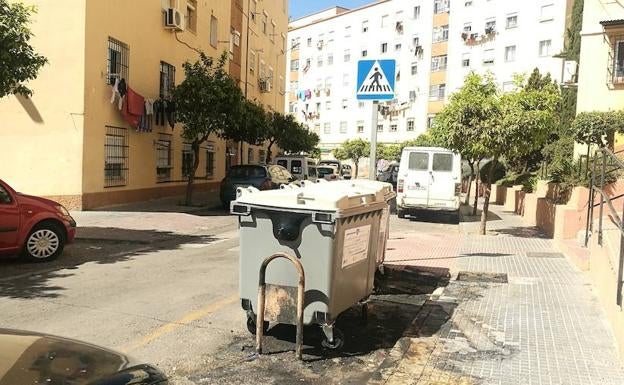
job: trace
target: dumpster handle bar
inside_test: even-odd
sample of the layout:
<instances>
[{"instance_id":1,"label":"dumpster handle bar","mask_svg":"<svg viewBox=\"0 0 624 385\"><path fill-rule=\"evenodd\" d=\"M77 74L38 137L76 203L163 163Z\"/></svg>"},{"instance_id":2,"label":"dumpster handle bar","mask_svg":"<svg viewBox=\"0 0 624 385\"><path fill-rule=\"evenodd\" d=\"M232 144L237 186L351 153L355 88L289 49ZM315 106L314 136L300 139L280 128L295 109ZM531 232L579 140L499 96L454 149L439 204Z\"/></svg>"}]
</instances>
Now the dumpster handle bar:
<instances>
[{"instance_id":1,"label":"dumpster handle bar","mask_svg":"<svg viewBox=\"0 0 624 385\"><path fill-rule=\"evenodd\" d=\"M264 328L265 297L266 287L266 270L269 263L278 258L284 258L289 260L294 265L298 272L299 277L298 284L297 313L296 336L296 348L295 353L297 359L302 360L303 330L303 316L304 304L305 274L301 262L294 257L284 253L276 253L266 258L263 262L260 269L259 276L258 303L258 309L256 317L256 350L258 354L262 354L262 347Z\"/></svg>"}]
</instances>

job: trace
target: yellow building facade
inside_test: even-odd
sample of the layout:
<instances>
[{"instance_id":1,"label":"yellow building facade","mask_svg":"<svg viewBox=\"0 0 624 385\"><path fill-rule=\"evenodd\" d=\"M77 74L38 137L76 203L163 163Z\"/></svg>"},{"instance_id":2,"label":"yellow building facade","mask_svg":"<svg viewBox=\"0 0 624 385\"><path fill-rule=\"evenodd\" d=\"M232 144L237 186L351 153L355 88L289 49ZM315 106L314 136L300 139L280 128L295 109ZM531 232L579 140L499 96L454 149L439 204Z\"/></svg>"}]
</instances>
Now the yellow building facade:
<instances>
[{"instance_id":1,"label":"yellow building facade","mask_svg":"<svg viewBox=\"0 0 624 385\"><path fill-rule=\"evenodd\" d=\"M9 96L0 100L0 114L4 119L0 132L0 177L22 192L53 198L74 209L86 209L184 194L186 176L192 153L189 145L181 137L182 127L163 114L164 124L158 124L156 115L139 130L132 127L119 109L118 98L111 102L115 82L123 78L128 88L150 101L168 100L172 87L184 80L183 63L198 59L197 48L214 57L230 51L229 69L244 89L246 66L248 0L209 1L205 0L110 0L104 1L82 0L28 0L39 9L33 18L34 48L50 60L30 86L34 97ZM196 191L218 195L219 183L230 164L261 162L262 148L246 146L243 159L223 140L214 136L201 148ZM276 12L268 19L276 24L250 39L250 47L267 55L264 62L275 70L279 65L280 33L285 33L287 26L287 5L267 4L267 10L260 6L267 2L256 3L259 14ZM248 96L263 103L267 109L283 111L283 104L278 87L262 87L262 93L256 77L249 79ZM176 9L168 27L166 18L170 8ZM267 72L263 83L278 84Z\"/></svg>"}]
</instances>

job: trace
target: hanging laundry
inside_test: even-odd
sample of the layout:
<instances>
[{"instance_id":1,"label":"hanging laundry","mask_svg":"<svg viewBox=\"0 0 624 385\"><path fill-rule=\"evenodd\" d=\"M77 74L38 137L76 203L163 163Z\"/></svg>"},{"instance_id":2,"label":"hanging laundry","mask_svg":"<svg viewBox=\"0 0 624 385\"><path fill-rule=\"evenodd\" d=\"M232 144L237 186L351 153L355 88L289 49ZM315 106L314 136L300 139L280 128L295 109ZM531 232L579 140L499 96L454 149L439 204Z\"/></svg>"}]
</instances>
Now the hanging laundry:
<instances>
[{"instance_id":1,"label":"hanging laundry","mask_svg":"<svg viewBox=\"0 0 624 385\"><path fill-rule=\"evenodd\" d=\"M110 102L114 103L116 98L118 98L118 110L122 110L124 96L125 96L127 92L127 88L126 84L125 79L114 78L116 79L112 87L112 94Z\"/></svg>"},{"instance_id":2,"label":"hanging laundry","mask_svg":"<svg viewBox=\"0 0 624 385\"><path fill-rule=\"evenodd\" d=\"M167 103L166 114L167 120L172 130L174 128L176 121L176 113L175 102L173 101L168 101Z\"/></svg>"},{"instance_id":3,"label":"hanging laundry","mask_svg":"<svg viewBox=\"0 0 624 385\"><path fill-rule=\"evenodd\" d=\"M131 127L135 128L139 128L140 119L143 114L145 108L145 104L144 97L140 95L133 90L129 87L127 87L127 95L124 99L122 114Z\"/></svg>"},{"instance_id":4,"label":"hanging laundry","mask_svg":"<svg viewBox=\"0 0 624 385\"><path fill-rule=\"evenodd\" d=\"M312 94L311 90L307 89L306 91L305 89L305 98L306 100L311 99L312 95Z\"/></svg>"}]
</instances>

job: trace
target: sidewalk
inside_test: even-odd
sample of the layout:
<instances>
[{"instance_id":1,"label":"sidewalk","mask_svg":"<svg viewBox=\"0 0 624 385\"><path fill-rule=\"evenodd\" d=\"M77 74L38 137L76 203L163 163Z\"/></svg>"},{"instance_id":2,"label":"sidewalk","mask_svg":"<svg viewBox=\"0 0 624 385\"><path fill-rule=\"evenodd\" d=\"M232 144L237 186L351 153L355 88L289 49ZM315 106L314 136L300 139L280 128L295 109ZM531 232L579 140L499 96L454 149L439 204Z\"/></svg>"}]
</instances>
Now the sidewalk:
<instances>
[{"instance_id":1,"label":"sidewalk","mask_svg":"<svg viewBox=\"0 0 624 385\"><path fill-rule=\"evenodd\" d=\"M526 226L518 216L502 212L502 206L492 206L492 211L496 219L488 223L488 236L477 236L478 222L461 223L459 233L446 232L421 234L394 231L388 245L386 262L426 267L438 273L446 271L452 276L449 285L435 292L428 305L445 309L448 320L433 337L409 337L409 346L401 351L402 359L376 383L393 384L610 384L624 384L624 371L619 361L613 336L588 279L557 251L552 241L533 228Z\"/></svg>"}]
</instances>

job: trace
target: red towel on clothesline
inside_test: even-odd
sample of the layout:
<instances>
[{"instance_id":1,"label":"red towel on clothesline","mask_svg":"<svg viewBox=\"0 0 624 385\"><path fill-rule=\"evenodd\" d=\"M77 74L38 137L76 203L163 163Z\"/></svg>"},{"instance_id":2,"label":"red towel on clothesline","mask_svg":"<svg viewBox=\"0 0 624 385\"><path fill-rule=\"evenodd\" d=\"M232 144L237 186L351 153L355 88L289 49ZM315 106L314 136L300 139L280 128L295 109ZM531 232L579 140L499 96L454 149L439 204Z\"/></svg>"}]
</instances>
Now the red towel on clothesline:
<instances>
[{"instance_id":1,"label":"red towel on clothesline","mask_svg":"<svg viewBox=\"0 0 624 385\"><path fill-rule=\"evenodd\" d=\"M138 128L141 115L143 115L145 103L144 97L140 95L133 90L128 86L127 88L127 92L122 110L122 114L124 118L129 124L132 128Z\"/></svg>"}]
</instances>

